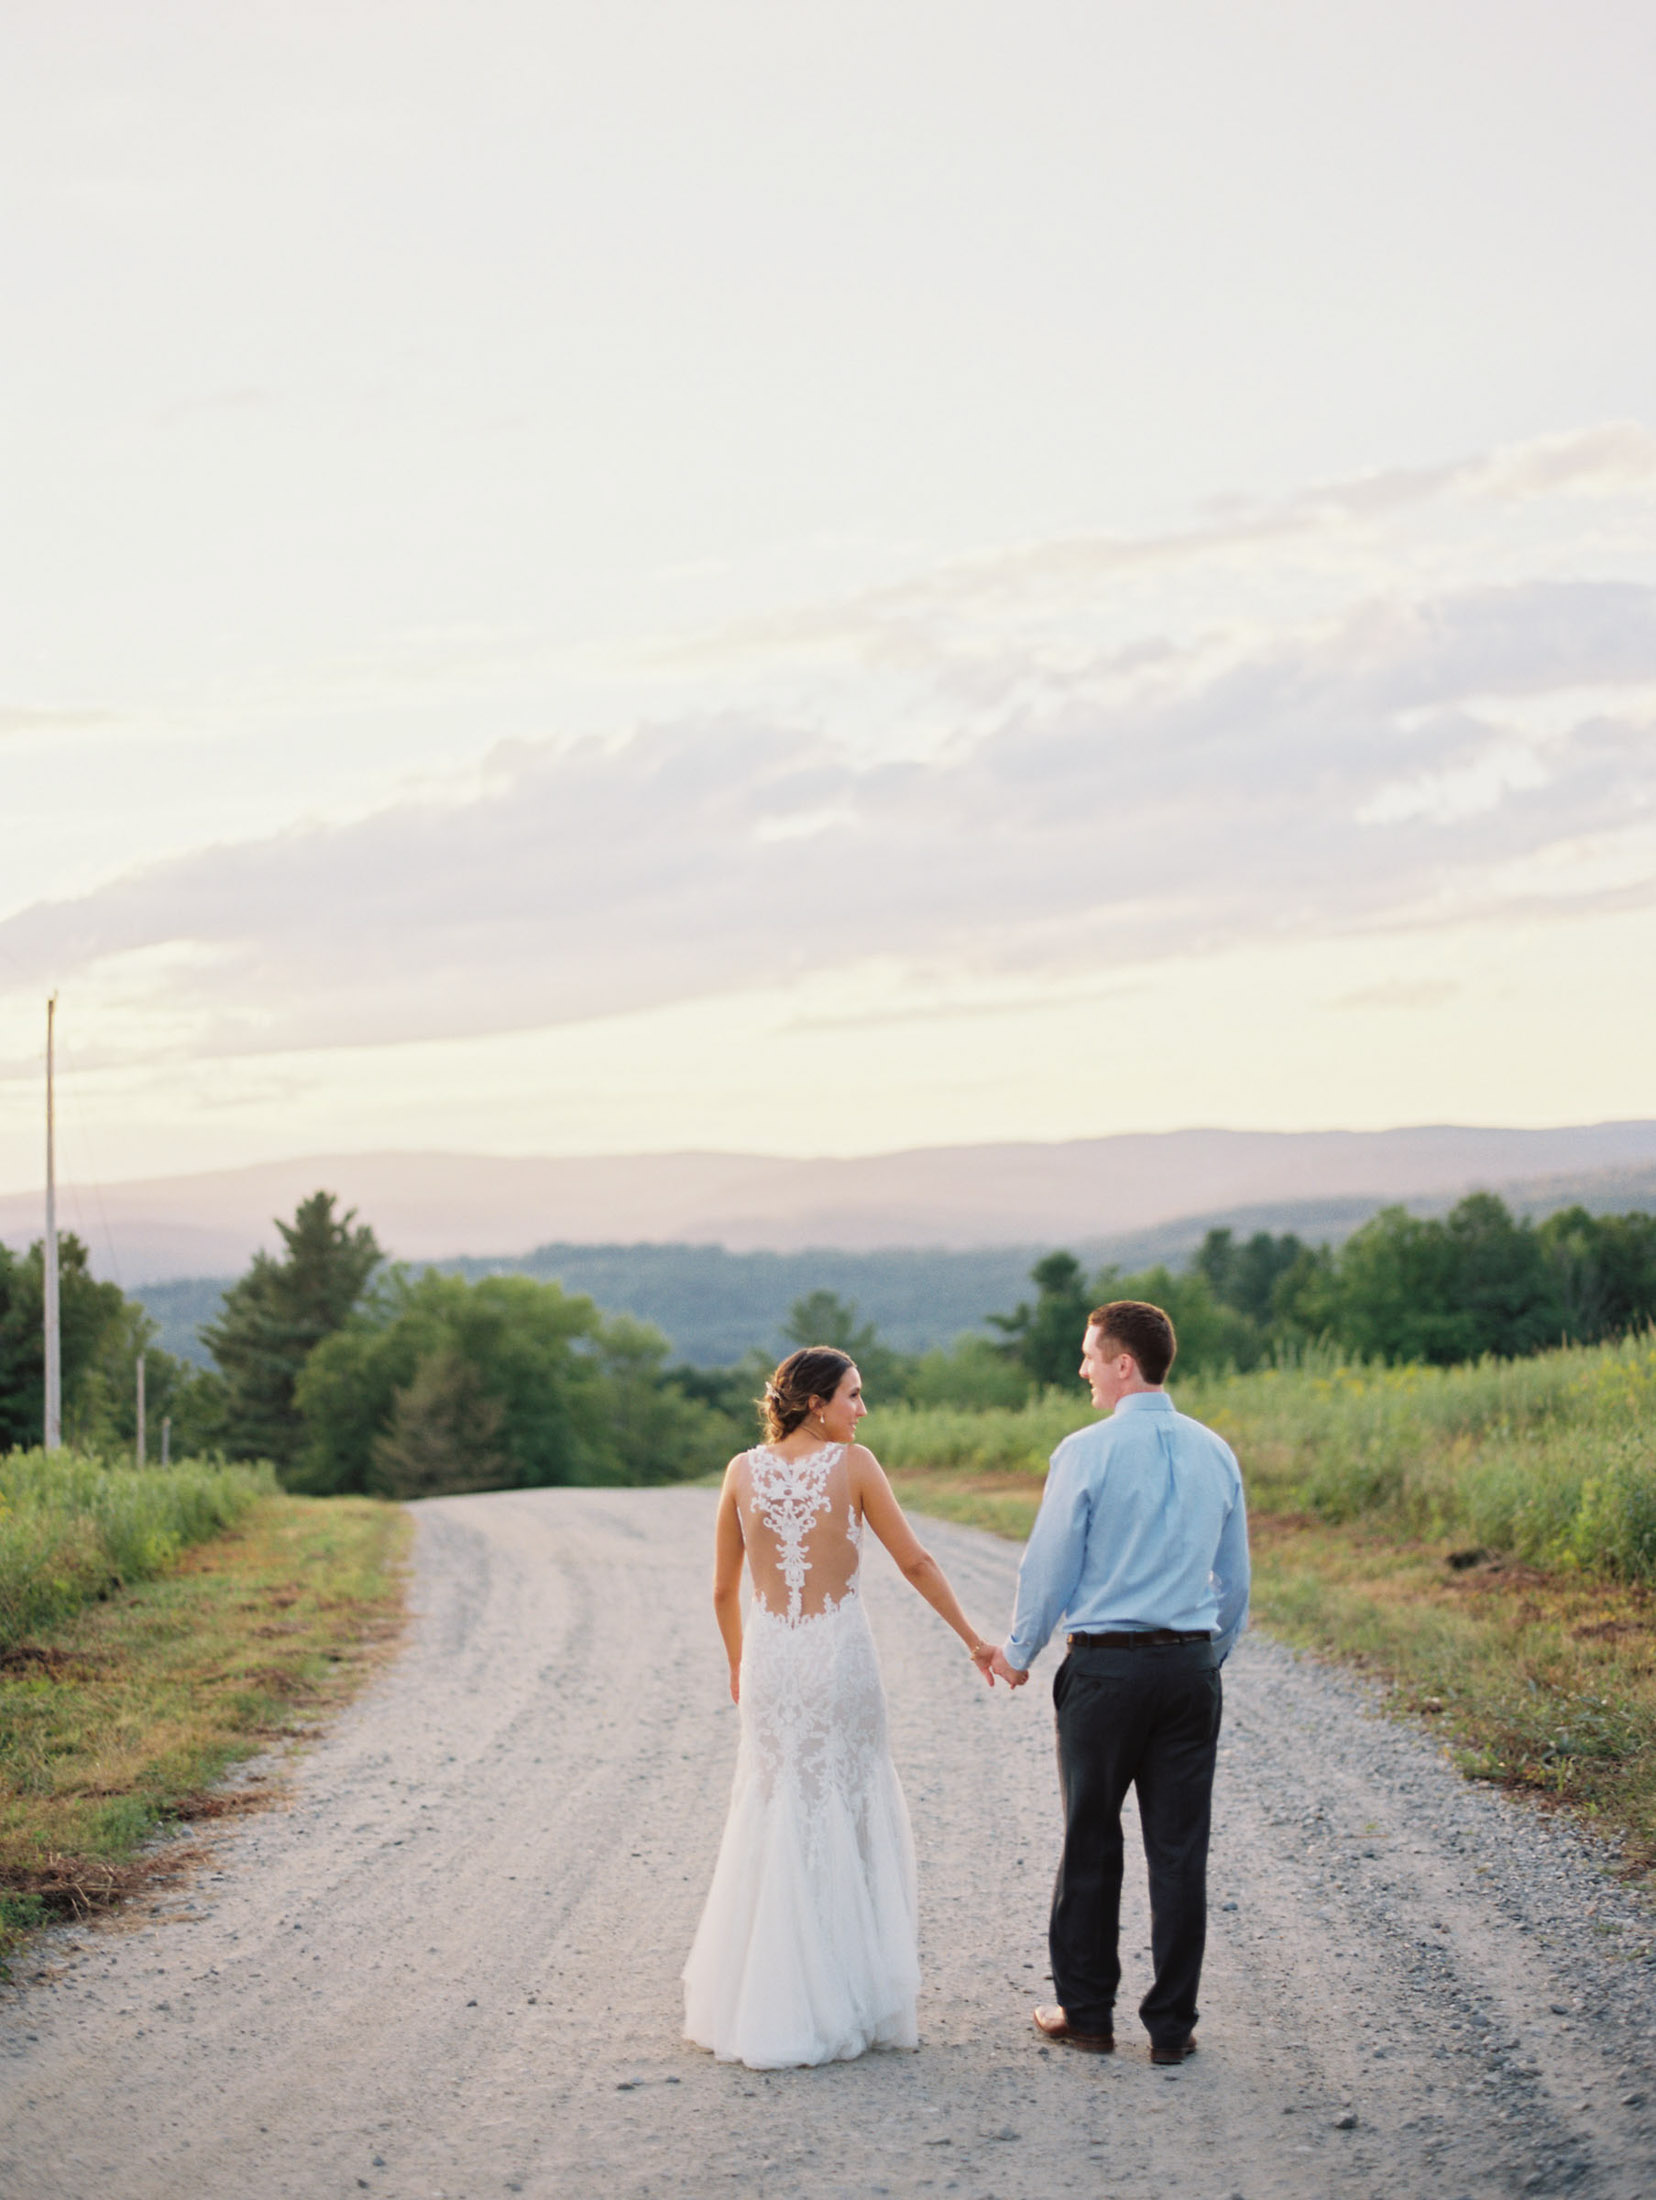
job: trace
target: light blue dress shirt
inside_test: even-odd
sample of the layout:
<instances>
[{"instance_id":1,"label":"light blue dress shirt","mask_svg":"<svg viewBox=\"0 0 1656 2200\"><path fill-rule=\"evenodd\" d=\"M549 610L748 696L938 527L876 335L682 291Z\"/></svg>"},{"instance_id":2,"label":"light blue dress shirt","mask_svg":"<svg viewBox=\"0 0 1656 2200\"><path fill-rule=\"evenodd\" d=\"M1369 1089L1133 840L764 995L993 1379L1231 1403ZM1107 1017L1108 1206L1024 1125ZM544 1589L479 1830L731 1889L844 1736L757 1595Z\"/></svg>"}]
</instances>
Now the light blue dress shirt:
<instances>
[{"instance_id":1,"label":"light blue dress shirt","mask_svg":"<svg viewBox=\"0 0 1656 2200\"><path fill-rule=\"evenodd\" d=\"M1228 1445L1205 1425L1178 1412L1165 1391L1131 1392L1118 1402L1111 1416L1066 1438L1054 1451L1039 1513L1020 1564L1015 1619L1005 1655L1017 1670L1027 1670L1062 1619L1068 1633L1165 1629L1214 1634L1221 1659L1229 1653L1247 1615L1250 1575L1244 1497L1238 1464Z\"/></svg>"}]
</instances>

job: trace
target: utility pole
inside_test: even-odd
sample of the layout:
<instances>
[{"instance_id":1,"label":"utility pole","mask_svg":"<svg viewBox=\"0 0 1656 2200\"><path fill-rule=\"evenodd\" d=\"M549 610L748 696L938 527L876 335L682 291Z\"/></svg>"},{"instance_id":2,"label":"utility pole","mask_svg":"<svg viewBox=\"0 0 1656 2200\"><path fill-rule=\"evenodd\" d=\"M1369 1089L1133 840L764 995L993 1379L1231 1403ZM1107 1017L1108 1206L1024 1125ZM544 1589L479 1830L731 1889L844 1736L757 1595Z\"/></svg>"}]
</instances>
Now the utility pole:
<instances>
[{"instance_id":1,"label":"utility pole","mask_svg":"<svg viewBox=\"0 0 1656 2200\"><path fill-rule=\"evenodd\" d=\"M136 1433L135 1442L136 1464L140 1469L146 1465L146 1389L145 1385L146 1365L145 1355L141 1351L136 1357Z\"/></svg>"},{"instance_id":2,"label":"utility pole","mask_svg":"<svg viewBox=\"0 0 1656 2200\"><path fill-rule=\"evenodd\" d=\"M46 1176L45 1231L43 1244L44 1318L44 1447L49 1453L62 1447L58 1240L56 1218L55 1161L54 1066L55 1011L58 995L54 992L47 1003L46 1081Z\"/></svg>"}]
</instances>

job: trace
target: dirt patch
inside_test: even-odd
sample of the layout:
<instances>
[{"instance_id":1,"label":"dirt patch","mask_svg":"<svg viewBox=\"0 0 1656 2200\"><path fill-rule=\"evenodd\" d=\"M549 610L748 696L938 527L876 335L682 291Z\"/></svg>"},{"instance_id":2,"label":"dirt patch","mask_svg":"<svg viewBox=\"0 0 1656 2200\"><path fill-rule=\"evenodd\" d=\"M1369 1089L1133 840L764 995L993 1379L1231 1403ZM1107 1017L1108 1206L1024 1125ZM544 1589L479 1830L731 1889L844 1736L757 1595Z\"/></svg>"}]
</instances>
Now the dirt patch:
<instances>
[{"instance_id":1,"label":"dirt patch","mask_svg":"<svg viewBox=\"0 0 1656 2200\"><path fill-rule=\"evenodd\" d=\"M1560 1578L1518 1561L1486 1553L1471 1567L1459 1573L1450 1586L1461 1591L1475 1594L1492 1591L1508 1596L1516 1592L1547 1592L1561 1587Z\"/></svg>"},{"instance_id":2,"label":"dirt patch","mask_svg":"<svg viewBox=\"0 0 1656 2200\"><path fill-rule=\"evenodd\" d=\"M23 1641L0 1651L0 1675L82 1681L89 1677L93 1669L84 1657L68 1650Z\"/></svg>"},{"instance_id":3,"label":"dirt patch","mask_svg":"<svg viewBox=\"0 0 1656 2200\"><path fill-rule=\"evenodd\" d=\"M256 1778L246 1784L233 1788L200 1790L179 1798L170 1808L169 1815L182 1822L236 1819L270 1808L286 1797L286 1787L280 1783L266 1783Z\"/></svg>"},{"instance_id":4,"label":"dirt patch","mask_svg":"<svg viewBox=\"0 0 1656 2200\"><path fill-rule=\"evenodd\" d=\"M269 1666L221 1673L218 1678L222 1683L238 1690L280 1698L292 1702L300 1703L313 1699L318 1692L305 1684L288 1668Z\"/></svg>"},{"instance_id":5,"label":"dirt patch","mask_svg":"<svg viewBox=\"0 0 1656 2200\"><path fill-rule=\"evenodd\" d=\"M207 1858L208 1852L196 1846L173 1843L156 1851L117 1861L79 1856L52 1856L31 1869L10 1869L0 1881L0 1895L36 1902L47 1915L82 1920L112 1911L135 1897L175 1883Z\"/></svg>"}]
</instances>

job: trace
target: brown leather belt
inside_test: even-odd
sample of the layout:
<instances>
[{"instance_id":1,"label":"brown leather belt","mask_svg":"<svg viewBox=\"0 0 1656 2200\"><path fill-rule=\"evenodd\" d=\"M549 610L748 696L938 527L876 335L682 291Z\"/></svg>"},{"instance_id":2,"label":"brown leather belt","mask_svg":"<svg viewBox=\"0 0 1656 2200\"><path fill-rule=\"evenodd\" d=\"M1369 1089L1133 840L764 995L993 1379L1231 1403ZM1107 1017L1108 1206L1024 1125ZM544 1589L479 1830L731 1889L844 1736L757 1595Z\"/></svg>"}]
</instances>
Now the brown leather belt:
<instances>
[{"instance_id":1,"label":"brown leather belt","mask_svg":"<svg viewBox=\"0 0 1656 2200\"><path fill-rule=\"evenodd\" d=\"M1066 1637L1067 1647L1084 1649L1101 1648L1116 1649L1198 1642L1210 1642L1213 1638L1209 1631L1178 1631L1159 1629L1095 1633L1072 1633Z\"/></svg>"}]
</instances>

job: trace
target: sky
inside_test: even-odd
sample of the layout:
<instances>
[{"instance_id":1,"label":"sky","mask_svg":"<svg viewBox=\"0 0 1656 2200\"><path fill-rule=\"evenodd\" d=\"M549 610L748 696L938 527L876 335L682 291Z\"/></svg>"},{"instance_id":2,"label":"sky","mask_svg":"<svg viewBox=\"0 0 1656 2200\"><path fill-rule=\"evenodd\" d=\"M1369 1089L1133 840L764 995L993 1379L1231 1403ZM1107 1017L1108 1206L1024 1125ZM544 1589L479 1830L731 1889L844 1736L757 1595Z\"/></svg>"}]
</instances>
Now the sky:
<instances>
[{"instance_id":1,"label":"sky","mask_svg":"<svg viewBox=\"0 0 1656 2200\"><path fill-rule=\"evenodd\" d=\"M64 0L0 27L0 1187L38 1180L44 999L58 990L66 1168L102 1181L302 1153L391 1148L570 1154L708 1148L799 1154L1156 1129L1563 1123L1656 1113L1656 292L1647 275L1656 189L1656 12L1637 0L1189 4L645 0L116 6Z\"/></svg>"}]
</instances>

